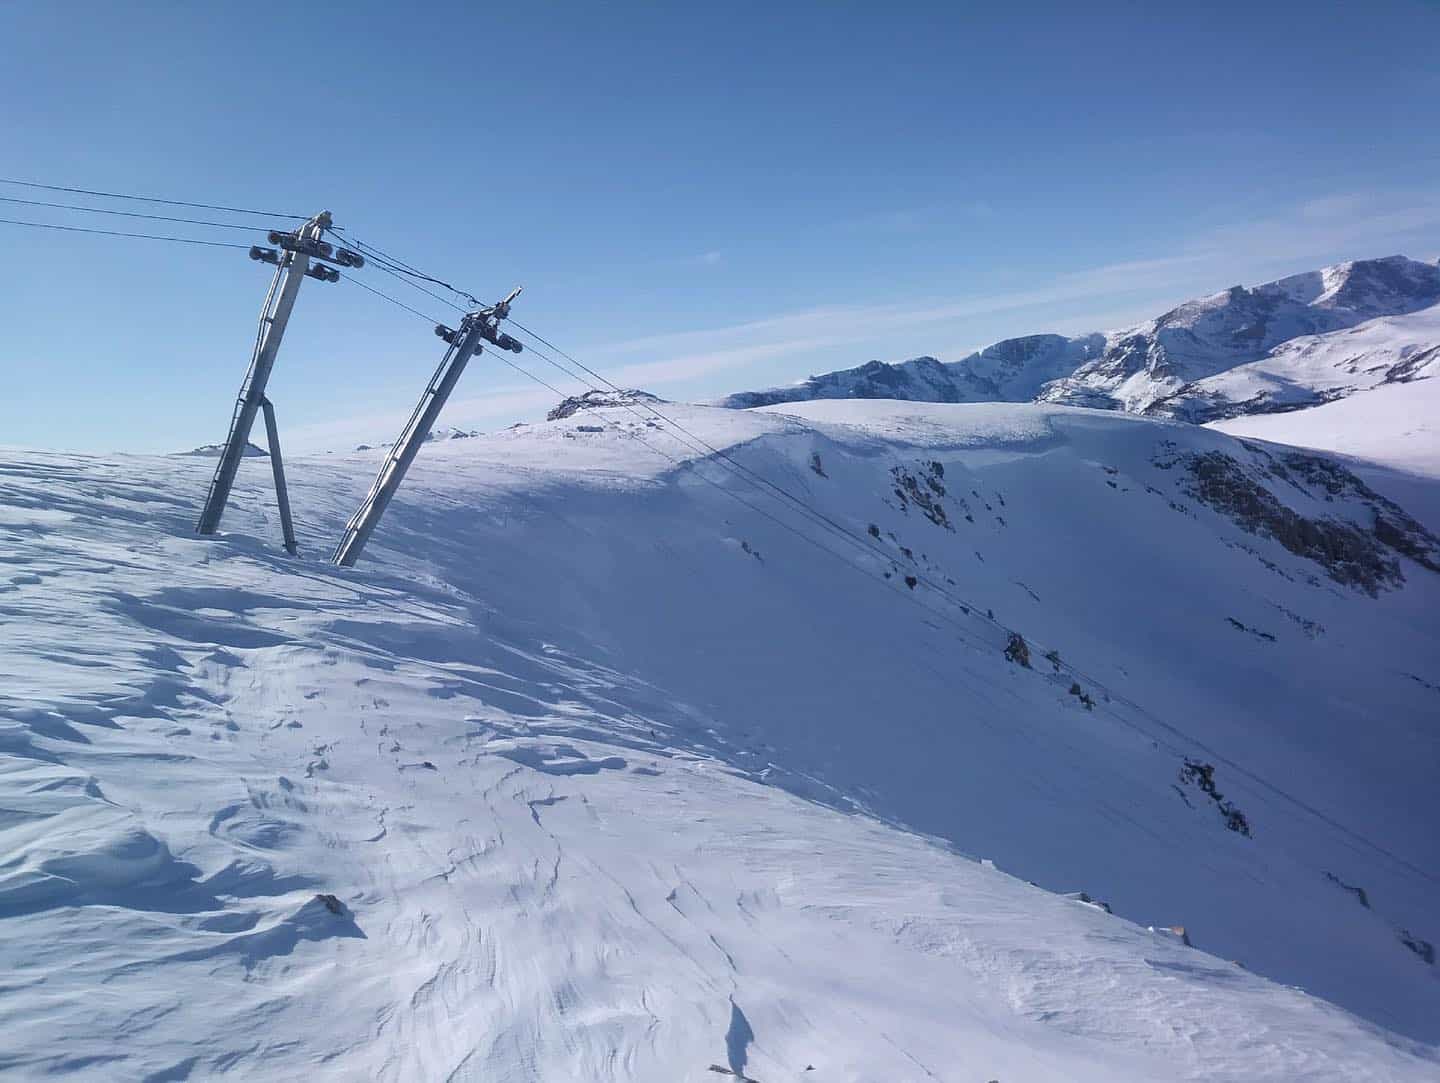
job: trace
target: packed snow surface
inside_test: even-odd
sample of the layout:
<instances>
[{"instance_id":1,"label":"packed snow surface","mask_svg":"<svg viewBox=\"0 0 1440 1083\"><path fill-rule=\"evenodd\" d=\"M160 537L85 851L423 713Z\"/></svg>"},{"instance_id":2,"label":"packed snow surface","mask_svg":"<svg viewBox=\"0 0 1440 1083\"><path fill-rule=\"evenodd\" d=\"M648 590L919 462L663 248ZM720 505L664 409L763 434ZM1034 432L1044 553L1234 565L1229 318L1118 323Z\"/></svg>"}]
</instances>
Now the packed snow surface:
<instances>
[{"instance_id":1,"label":"packed snow surface","mask_svg":"<svg viewBox=\"0 0 1440 1083\"><path fill-rule=\"evenodd\" d=\"M303 560L282 554L266 462L244 463L222 538L191 534L212 465L201 460L0 452L0 1072L93 1079L708 1080L719 1070L758 1080L1427 1080L1440 1075L1440 921L1436 708L1440 700L1440 595L1431 542L1396 507L1323 466L1205 429L1064 407L819 401L775 412L663 407L706 443L688 445L637 404L426 447L357 569L337 570L322 560L372 480L373 454L296 459L289 467ZM822 512L854 545L739 477L716 451Z\"/></svg>"}]
</instances>

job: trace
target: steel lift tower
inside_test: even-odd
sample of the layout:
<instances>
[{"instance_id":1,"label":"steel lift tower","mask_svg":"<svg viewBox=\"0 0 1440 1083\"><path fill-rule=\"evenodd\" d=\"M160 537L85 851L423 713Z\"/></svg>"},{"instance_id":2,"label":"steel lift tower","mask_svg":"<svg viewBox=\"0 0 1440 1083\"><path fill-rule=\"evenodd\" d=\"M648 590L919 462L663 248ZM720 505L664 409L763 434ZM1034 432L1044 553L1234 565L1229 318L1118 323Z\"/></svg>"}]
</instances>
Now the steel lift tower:
<instances>
[{"instance_id":1,"label":"steel lift tower","mask_svg":"<svg viewBox=\"0 0 1440 1083\"><path fill-rule=\"evenodd\" d=\"M311 267L311 257L349 267L363 267L363 257L345 248L336 249L322 238L332 224L329 211L316 215L293 233L270 232L269 241L275 248L251 247L249 258L276 266L263 309L255 348L233 412L228 438L216 467L196 530L199 535L213 535L219 526L258 411L264 412L272 468L286 550L294 556L296 545L273 405L266 396L266 387L301 284L305 276L328 282L339 281L339 271L319 263Z\"/></svg>"},{"instance_id":2,"label":"steel lift tower","mask_svg":"<svg viewBox=\"0 0 1440 1083\"><path fill-rule=\"evenodd\" d=\"M393 444L367 497L349 521L332 561L343 568L354 565L431 430L471 357L482 350L485 342L510 352L521 353L523 347L515 339L499 330L499 322L508 316L510 305L520 292L518 287L493 307L473 311L465 315L456 331L439 324L434 331L450 345L417 404L399 439Z\"/></svg>"}]
</instances>

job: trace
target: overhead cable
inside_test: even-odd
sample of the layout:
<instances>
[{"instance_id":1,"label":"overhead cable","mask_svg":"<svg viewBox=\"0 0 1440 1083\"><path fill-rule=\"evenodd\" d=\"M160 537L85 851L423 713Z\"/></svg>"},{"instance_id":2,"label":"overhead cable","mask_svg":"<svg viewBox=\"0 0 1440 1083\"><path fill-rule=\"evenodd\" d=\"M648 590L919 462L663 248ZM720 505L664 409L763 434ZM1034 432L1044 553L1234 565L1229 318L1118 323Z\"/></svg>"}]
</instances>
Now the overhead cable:
<instances>
[{"instance_id":1,"label":"overhead cable","mask_svg":"<svg viewBox=\"0 0 1440 1083\"><path fill-rule=\"evenodd\" d=\"M0 178L0 183L37 189L87 195L104 198L126 199L136 201L244 214L250 214L268 218L287 218L307 221L310 216L265 211L205 203L123 193L118 193L74 187L46 184L10 178Z\"/></svg>"},{"instance_id":2,"label":"overhead cable","mask_svg":"<svg viewBox=\"0 0 1440 1083\"><path fill-rule=\"evenodd\" d=\"M213 241L200 239L141 233L118 231L66 225L0 218L0 224L5 224L80 233L154 240L194 245L247 249L252 246L233 242Z\"/></svg>"},{"instance_id":3,"label":"overhead cable","mask_svg":"<svg viewBox=\"0 0 1440 1083\"><path fill-rule=\"evenodd\" d=\"M0 196L0 202L129 217L150 220L236 229L254 232L266 232L265 226L149 214L138 212L73 204L31 200L14 197Z\"/></svg>"}]
</instances>

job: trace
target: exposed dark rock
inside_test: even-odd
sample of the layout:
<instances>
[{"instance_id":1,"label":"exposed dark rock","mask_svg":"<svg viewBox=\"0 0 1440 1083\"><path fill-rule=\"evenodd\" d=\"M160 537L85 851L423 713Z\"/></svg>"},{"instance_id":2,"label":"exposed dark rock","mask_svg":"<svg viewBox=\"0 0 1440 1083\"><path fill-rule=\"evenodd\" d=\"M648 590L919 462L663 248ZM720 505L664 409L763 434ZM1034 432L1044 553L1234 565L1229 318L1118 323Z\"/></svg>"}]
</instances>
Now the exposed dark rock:
<instances>
[{"instance_id":1,"label":"exposed dark rock","mask_svg":"<svg viewBox=\"0 0 1440 1083\"><path fill-rule=\"evenodd\" d=\"M1261 639L1271 642L1275 642L1277 638L1274 634L1253 628L1246 625L1232 617L1227 617L1226 619L1230 625L1239 630Z\"/></svg>"},{"instance_id":2,"label":"exposed dark rock","mask_svg":"<svg viewBox=\"0 0 1440 1083\"><path fill-rule=\"evenodd\" d=\"M933 523L948 530L954 530L941 501L947 494L943 483L944 469L940 462L930 462L923 465L915 474L901 466L892 467L891 473L895 483L893 491L900 501L902 511L907 511L911 504L919 508L922 514Z\"/></svg>"},{"instance_id":3,"label":"exposed dark rock","mask_svg":"<svg viewBox=\"0 0 1440 1083\"><path fill-rule=\"evenodd\" d=\"M1209 797L1220 813L1227 828L1248 838L1253 836L1246 816L1219 792L1214 781L1214 765L1187 758L1179 773L1180 782L1196 786Z\"/></svg>"},{"instance_id":4,"label":"exposed dark rock","mask_svg":"<svg viewBox=\"0 0 1440 1083\"><path fill-rule=\"evenodd\" d=\"M1027 668L1031 668L1031 661L1030 650L1027 643L1019 633L1011 632L1004 653L1006 659Z\"/></svg>"},{"instance_id":5,"label":"exposed dark rock","mask_svg":"<svg viewBox=\"0 0 1440 1083\"><path fill-rule=\"evenodd\" d=\"M1349 884L1342 880L1333 873L1326 871L1325 877L1343 890L1355 896L1360 905L1367 909L1371 908L1367 893L1363 888Z\"/></svg>"},{"instance_id":6,"label":"exposed dark rock","mask_svg":"<svg viewBox=\"0 0 1440 1083\"><path fill-rule=\"evenodd\" d=\"M1416 937L1407 930L1401 929L1398 934L1401 941L1404 945L1422 959L1427 964L1434 965L1436 957L1436 950L1434 945L1429 941Z\"/></svg>"}]
</instances>

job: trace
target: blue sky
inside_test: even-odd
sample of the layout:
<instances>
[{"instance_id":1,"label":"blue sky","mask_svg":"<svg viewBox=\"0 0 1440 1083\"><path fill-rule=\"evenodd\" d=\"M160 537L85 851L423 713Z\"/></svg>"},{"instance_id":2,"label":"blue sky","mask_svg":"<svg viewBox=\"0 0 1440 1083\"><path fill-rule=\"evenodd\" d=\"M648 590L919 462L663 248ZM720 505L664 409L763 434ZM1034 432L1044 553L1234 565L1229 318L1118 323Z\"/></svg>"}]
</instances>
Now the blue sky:
<instances>
[{"instance_id":1,"label":"blue sky","mask_svg":"<svg viewBox=\"0 0 1440 1083\"><path fill-rule=\"evenodd\" d=\"M300 213L326 208L362 238L487 298L524 283L516 317L615 379L674 398L705 398L859 363L929 353L948 360L1010 334L1103 329L1146 317L1188 297L1357 256L1440 256L1439 6L1433 3L1148 5L754 4L34 3L0 5L0 177ZM221 439L248 357L267 274L241 252L1 227L0 444L161 452ZM421 321L355 288L306 281L270 390L295 451L392 438L444 348ZM554 398L489 359L471 367L444 421L483 429L537 416ZM242 234L6 204L0 217L244 240ZM442 306L371 270L364 279L439 317ZM67 199L0 185L0 196Z\"/></svg>"}]
</instances>

